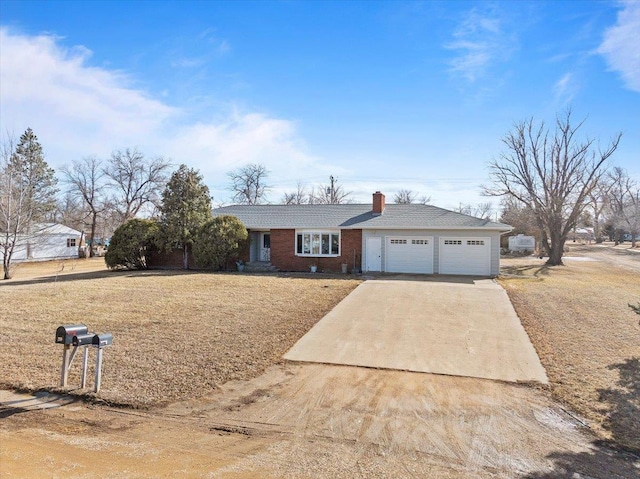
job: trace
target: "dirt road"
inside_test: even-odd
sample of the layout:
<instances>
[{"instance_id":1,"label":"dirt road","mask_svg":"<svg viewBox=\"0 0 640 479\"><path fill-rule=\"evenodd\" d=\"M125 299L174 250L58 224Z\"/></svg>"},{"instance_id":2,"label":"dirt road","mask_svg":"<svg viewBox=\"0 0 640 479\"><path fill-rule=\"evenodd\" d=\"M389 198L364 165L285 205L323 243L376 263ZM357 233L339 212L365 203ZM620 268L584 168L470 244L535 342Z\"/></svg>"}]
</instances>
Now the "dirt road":
<instances>
[{"instance_id":1,"label":"dirt road","mask_svg":"<svg viewBox=\"0 0 640 479\"><path fill-rule=\"evenodd\" d=\"M251 381L228 383L207 398L146 412L74 404L53 410L25 412L5 408L0 432L2 450L1 477L194 477L385 478L426 477L449 478L552 478L559 477L636 478L640 472L640 458L598 445L580 423L551 400L545 390L487 380L318 364L284 364Z\"/></svg>"}]
</instances>

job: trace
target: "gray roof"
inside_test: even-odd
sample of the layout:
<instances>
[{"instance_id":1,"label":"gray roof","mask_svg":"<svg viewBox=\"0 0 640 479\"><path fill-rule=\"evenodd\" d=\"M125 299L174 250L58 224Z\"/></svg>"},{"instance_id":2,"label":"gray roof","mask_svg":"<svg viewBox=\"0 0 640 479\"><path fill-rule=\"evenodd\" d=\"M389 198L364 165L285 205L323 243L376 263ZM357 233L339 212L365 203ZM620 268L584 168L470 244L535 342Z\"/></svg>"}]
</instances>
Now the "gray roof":
<instances>
[{"instance_id":1,"label":"gray roof","mask_svg":"<svg viewBox=\"0 0 640 479\"><path fill-rule=\"evenodd\" d=\"M313 205L235 205L218 208L213 211L215 216L226 215L237 216L248 229L318 229L331 228L350 229L474 229L510 231L511 226L450 211L430 205L412 204L387 204L383 215L373 215L371 204L341 204L335 205L315 204Z\"/></svg>"}]
</instances>

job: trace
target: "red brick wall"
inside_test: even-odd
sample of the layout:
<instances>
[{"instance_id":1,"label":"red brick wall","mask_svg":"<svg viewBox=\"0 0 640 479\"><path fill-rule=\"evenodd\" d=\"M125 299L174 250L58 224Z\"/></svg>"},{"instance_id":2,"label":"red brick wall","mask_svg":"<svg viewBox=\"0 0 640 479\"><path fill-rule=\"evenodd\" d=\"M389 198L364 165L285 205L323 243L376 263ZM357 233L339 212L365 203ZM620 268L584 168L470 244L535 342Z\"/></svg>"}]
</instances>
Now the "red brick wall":
<instances>
[{"instance_id":1,"label":"red brick wall","mask_svg":"<svg viewBox=\"0 0 640 479\"><path fill-rule=\"evenodd\" d=\"M183 269L183 250L178 248L168 251L162 251L152 250L149 259L148 267L152 269ZM189 251L189 268L195 268L195 262L191 251Z\"/></svg>"},{"instance_id":2,"label":"red brick wall","mask_svg":"<svg viewBox=\"0 0 640 479\"><path fill-rule=\"evenodd\" d=\"M340 272L342 263L347 263L349 272L353 268L354 262L354 249L356 254L356 268L361 269L362 243L362 230L341 230L341 255L337 257L304 257L296 256L295 251L295 230L291 229L285 230L271 230L271 264L275 266L282 271L309 271L309 266L314 262L318 267L318 271L331 272Z\"/></svg>"}]
</instances>

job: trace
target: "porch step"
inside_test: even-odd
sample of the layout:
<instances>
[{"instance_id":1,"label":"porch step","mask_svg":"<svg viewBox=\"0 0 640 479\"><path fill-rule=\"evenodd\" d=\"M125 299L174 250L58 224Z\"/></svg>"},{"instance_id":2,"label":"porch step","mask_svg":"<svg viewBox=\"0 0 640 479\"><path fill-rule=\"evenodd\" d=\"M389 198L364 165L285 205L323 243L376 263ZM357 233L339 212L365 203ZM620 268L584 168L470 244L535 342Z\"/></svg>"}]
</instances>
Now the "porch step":
<instances>
[{"instance_id":1,"label":"porch step","mask_svg":"<svg viewBox=\"0 0 640 479\"><path fill-rule=\"evenodd\" d=\"M245 263L245 272L276 272L279 270L274 266L267 262L257 262L253 262Z\"/></svg>"}]
</instances>

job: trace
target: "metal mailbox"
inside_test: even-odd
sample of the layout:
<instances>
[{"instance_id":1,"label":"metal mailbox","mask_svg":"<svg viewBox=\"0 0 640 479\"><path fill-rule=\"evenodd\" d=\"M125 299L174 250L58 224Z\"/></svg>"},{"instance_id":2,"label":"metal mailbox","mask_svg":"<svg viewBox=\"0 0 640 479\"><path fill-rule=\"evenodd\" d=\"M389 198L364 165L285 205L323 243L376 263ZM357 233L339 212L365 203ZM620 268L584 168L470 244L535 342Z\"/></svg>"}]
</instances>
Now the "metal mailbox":
<instances>
[{"instance_id":1,"label":"metal mailbox","mask_svg":"<svg viewBox=\"0 0 640 479\"><path fill-rule=\"evenodd\" d=\"M110 333L104 333L102 334L95 334L92 339L92 345L97 347L101 349L101 348L112 345L113 339L113 335Z\"/></svg>"},{"instance_id":2,"label":"metal mailbox","mask_svg":"<svg viewBox=\"0 0 640 479\"><path fill-rule=\"evenodd\" d=\"M71 345L75 336L88 333L88 329L86 325L78 324L76 325L71 325L61 326L56 329L55 342L57 344Z\"/></svg>"},{"instance_id":3,"label":"metal mailbox","mask_svg":"<svg viewBox=\"0 0 640 479\"><path fill-rule=\"evenodd\" d=\"M95 335L93 333L90 333L86 334L80 334L73 336L72 341L73 346L84 346L93 344L93 339Z\"/></svg>"}]
</instances>

